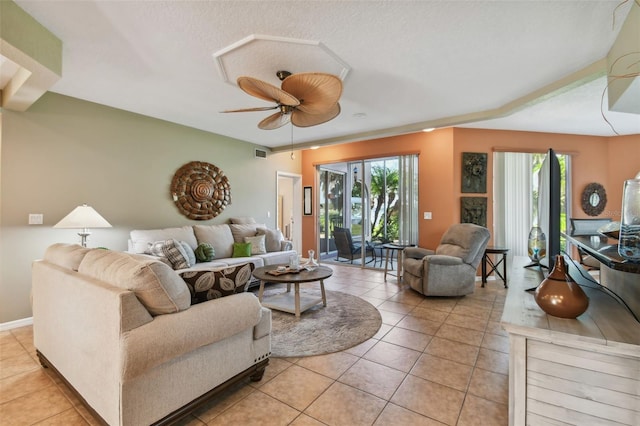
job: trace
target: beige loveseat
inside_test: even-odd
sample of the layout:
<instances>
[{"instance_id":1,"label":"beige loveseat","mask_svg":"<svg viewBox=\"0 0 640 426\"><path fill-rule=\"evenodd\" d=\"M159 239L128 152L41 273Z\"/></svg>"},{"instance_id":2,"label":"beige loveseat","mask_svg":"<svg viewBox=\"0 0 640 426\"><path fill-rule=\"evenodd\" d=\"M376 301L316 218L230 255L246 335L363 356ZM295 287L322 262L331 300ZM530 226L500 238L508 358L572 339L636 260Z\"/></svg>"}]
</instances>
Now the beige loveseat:
<instances>
[{"instance_id":1,"label":"beige loveseat","mask_svg":"<svg viewBox=\"0 0 640 426\"><path fill-rule=\"evenodd\" d=\"M32 292L34 343L42 364L57 371L93 411L109 425L143 425L168 423L180 417L230 383L248 376L255 380L261 380L270 352L271 311L262 307L254 293L243 292L193 305L187 285L174 270L162 262L148 257L101 249L87 249L78 245L54 244L47 249L43 259L34 262L32 268ZM243 280L247 281L250 274L245 273Z\"/></svg>"},{"instance_id":2,"label":"beige loveseat","mask_svg":"<svg viewBox=\"0 0 640 426\"><path fill-rule=\"evenodd\" d=\"M159 229L143 230L131 230L128 245L128 251L132 253L145 254L150 254L150 246L161 241L176 241L182 243L187 249L195 250L201 243L209 243L213 248L216 256L210 261L191 264L185 268L174 264L174 268L179 272L186 270L208 269L214 267L222 267L251 262L256 268L268 265L283 264L288 264L291 256L298 254L292 248L292 243L284 238L279 230L268 229L265 224L254 223L237 223L213 225L198 225ZM244 243L248 240L254 241L253 252L248 256L234 257L234 244ZM262 240L263 245L255 244L255 240Z\"/></svg>"}]
</instances>

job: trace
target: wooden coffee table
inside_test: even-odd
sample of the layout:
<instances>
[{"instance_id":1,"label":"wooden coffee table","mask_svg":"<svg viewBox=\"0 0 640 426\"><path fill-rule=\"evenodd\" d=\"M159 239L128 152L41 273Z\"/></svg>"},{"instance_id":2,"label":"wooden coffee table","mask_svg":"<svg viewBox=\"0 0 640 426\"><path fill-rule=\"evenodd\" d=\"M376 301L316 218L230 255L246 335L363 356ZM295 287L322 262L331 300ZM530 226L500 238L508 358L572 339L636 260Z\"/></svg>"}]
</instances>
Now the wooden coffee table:
<instances>
[{"instance_id":1,"label":"wooden coffee table","mask_svg":"<svg viewBox=\"0 0 640 426\"><path fill-rule=\"evenodd\" d=\"M326 308L326 297L324 285L324 280L332 275L333 272L331 268L324 266L320 266L311 272L303 269L295 273L287 273L279 275L272 275L268 271L275 271L279 265L270 265L268 266L256 268L253 272L254 277L260 280L260 284L258 296L263 306L273 309L294 314L299 318L301 313L313 306L321 302ZM287 283L287 292L268 298L263 303L264 282ZM321 298L300 294L300 283L315 282L316 281L320 282ZM294 294L291 293L291 284L294 284Z\"/></svg>"}]
</instances>

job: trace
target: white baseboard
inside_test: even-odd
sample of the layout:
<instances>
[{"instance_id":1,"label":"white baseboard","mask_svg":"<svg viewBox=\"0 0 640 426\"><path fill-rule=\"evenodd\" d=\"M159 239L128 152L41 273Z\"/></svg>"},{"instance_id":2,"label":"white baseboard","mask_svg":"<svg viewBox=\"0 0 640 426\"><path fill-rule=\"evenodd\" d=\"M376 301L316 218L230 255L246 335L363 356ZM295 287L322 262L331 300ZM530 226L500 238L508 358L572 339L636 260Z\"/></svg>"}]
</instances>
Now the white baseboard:
<instances>
[{"instance_id":1,"label":"white baseboard","mask_svg":"<svg viewBox=\"0 0 640 426\"><path fill-rule=\"evenodd\" d=\"M34 324L33 323L33 317L29 317L22 319L8 322L4 323L0 323L0 331L6 331L17 328L26 326Z\"/></svg>"}]
</instances>

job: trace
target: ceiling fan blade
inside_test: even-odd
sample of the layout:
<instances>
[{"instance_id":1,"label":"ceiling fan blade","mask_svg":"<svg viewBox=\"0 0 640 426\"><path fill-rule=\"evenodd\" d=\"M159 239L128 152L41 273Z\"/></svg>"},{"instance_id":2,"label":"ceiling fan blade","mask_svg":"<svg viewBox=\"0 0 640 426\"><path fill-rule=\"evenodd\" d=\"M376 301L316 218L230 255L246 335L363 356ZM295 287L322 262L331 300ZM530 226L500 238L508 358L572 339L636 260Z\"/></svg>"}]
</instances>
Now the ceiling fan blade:
<instances>
[{"instance_id":1,"label":"ceiling fan blade","mask_svg":"<svg viewBox=\"0 0 640 426\"><path fill-rule=\"evenodd\" d=\"M293 74L282 81L281 89L295 97L301 102L297 109L306 113L313 114L323 114L331 110L341 97L343 85L341 80L337 76L325 73L301 73L297 74Z\"/></svg>"},{"instance_id":2,"label":"ceiling fan blade","mask_svg":"<svg viewBox=\"0 0 640 426\"><path fill-rule=\"evenodd\" d=\"M258 127L263 130L273 130L282 127L290 122L290 114L285 114L281 112L276 113L271 115L266 118L259 123Z\"/></svg>"},{"instance_id":3,"label":"ceiling fan blade","mask_svg":"<svg viewBox=\"0 0 640 426\"><path fill-rule=\"evenodd\" d=\"M266 82L250 77L242 76L237 78L237 83L240 88L248 94L266 101L273 101L279 104L291 106L296 106L300 104L299 100L292 95Z\"/></svg>"},{"instance_id":4,"label":"ceiling fan blade","mask_svg":"<svg viewBox=\"0 0 640 426\"><path fill-rule=\"evenodd\" d=\"M323 114L312 114L304 112L297 108L291 113L291 121L295 126L300 127L308 127L321 124L329 121L336 117L341 111L340 105L337 102L331 109Z\"/></svg>"},{"instance_id":5,"label":"ceiling fan blade","mask_svg":"<svg viewBox=\"0 0 640 426\"><path fill-rule=\"evenodd\" d=\"M249 108L230 110L225 110L221 112L225 113L243 112L264 111L276 109L279 107L276 105L268 107L261 107Z\"/></svg>"}]
</instances>

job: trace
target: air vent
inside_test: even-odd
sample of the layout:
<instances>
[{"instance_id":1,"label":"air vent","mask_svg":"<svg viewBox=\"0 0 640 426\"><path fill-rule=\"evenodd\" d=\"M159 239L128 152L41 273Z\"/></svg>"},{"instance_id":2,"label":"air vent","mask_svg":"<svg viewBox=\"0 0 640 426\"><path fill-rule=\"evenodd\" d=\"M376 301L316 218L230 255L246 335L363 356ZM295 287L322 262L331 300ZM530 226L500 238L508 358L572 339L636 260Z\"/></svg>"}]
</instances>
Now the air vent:
<instances>
[{"instance_id":1,"label":"air vent","mask_svg":"<svg viewBox=\"0 0 640 426\"><path fill-rule=\"evenodd\" d=\"M255 157L257 158L261 158L266 159L267 155L267 152L264 150L259 149L255 149Z\"/></svg>"}]
</instances>

